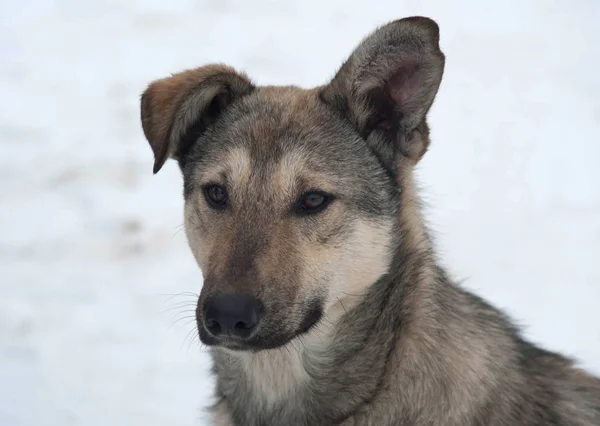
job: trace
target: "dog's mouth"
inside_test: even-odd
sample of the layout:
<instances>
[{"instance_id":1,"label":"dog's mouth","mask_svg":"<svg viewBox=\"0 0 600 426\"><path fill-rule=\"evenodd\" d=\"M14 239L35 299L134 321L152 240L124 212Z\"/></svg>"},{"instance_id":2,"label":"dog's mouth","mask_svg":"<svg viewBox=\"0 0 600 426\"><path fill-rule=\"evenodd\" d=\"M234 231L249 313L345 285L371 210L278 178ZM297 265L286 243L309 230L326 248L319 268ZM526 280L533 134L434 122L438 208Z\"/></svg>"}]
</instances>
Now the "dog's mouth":
<instances>
[{"instance_id":1,"label":"dog's mouth","mask_svg":"<svg viewBox=\"0 0 600 426\"><path fill-rule=\"evenodd\" d=\"M205 320L201 317L197 316L197 323L199 338L204 345L212 347L220 347L234 351L258 351L283 347L295 339L309 332L319 323L323 316L323 309L321 304L313 302L309 304L310 308L306 310L300 323L292 332L283 329L284 324L280 321L270 321L267 316L259 323L256 330L243 337L234 333L224 333L217 335L210 332L206 325Z\"/></svg>"}]
</instances>

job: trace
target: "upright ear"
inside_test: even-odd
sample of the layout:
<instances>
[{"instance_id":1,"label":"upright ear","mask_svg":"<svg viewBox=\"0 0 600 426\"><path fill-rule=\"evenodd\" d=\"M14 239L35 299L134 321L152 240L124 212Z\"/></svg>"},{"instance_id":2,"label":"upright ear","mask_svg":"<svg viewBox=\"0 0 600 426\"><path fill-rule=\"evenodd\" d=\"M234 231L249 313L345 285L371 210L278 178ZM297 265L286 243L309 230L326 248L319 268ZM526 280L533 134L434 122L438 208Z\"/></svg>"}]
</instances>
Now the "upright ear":
<instances>
[{"instance_id":1,"label":"upright ear","mask_svg":"<svg viewBox=\"0 0 600 426\"><path fill-rule=\"evenodd\" d=\"M378 29L363 40L330 83L321 90L321 99L344 114L355 126L388 167L392 167L398 151L415 162L419 160L427 150L429 143L428 127L425 120L441 82L445 58L439 47L439 27L432 19L421 17L410 17L392 22Z\"/></svg>"},{"instance_id":2,"label":"upright ear","mask_svg":"<svg viewBox=\"0 0 600 426\"><path fill-rule=\"evenodd\" d=\"M169 157L177 159L189 148L208 127L215 122L224 109L236 99L249 93L255 88L247 77L224 65L209 65L202 67L184 71L163 79L152 82L141 96L141 120L144 133L153 151L155 160L153 172L157 173Z\"/></svg>"}]
</instances>

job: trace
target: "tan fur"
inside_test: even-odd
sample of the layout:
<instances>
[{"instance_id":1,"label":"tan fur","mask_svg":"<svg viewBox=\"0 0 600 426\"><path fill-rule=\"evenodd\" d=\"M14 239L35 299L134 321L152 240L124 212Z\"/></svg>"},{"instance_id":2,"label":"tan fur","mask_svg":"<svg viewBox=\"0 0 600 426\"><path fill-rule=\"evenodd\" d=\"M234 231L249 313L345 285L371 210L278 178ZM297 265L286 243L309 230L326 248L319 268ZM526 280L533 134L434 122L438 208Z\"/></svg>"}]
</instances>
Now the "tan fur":
<instances>
[{"instance_id":1,"label":"tan fur","mask_svg":"<svg viewBox=\"0 0 600 426\"><path fill-rule=\"evenodd\" d=\"M194 232L200 224L197 217L198 211L206 211L207 208L202 197L198 197L194 203L187 203L185 207L184 217L185 229L189 244L198 264L202 270L208 270L209 258L213 256L213 262L217 264L223 264L222 256L226 253L224 251L218 252L213 251L215 241L215 237L210 234L210 224L205 224L207 232L207 237L202 239L200 238L202 234ZM230 175L231 180L239 187L246 185L251 175L251 166L248 154L243 148L235 148L230 150L220 163L211 168L202 171L198 177L200 182L208 182L219 181L222 175L226 173ZM223 238L223 246L234 237L231 235L227 238Z\"/></svg>"},{"instance_id":2,"label":"tan fur","mask_svg":"<svg viewBox=\"0 0 600 426\"><path fill-rule=\"evenodd\" d=\"M397 218L400 226L405 229L404 240L405 243L416 250L427 250L430 248L427 234L423 226L423 220L421 212L420 200L417 195L417 190L414 178L413 171L414 164L412 160L399 156L396 161L400 166L397 168L398 172L398 183L401 184L401 195L402 203L405 207L399 213Z\"/></svg>"},{"instance_id":3,"label":"tan fur","mask_svg":"<svg viewBox=\"0 0 600 426\"><path fill-rule=\"evenodd\" d=\"M348 224L352 229L352 236L345 242L341 248L333 247L328 247L329 254L316 252L309 247L305 247L305 263L313 265L312 269L317 269L323 263L323 259L332 259L329 263L327 308L333 308L340 303L343 309L351 309L358 303L368 287L387 272L392 256L391 248L392 223L370 223L366 221L357 220L356 223ZM341 313L338 309L336 317ZM329 320L335 320L330 315Z\"/></svg>"},{"instance_id":4,"label":"tan fur","mask_svg":"<svg viewBox=\"0 0 600 426\"><path fill-rule=\"evenodd\" d=\"M321 188L322 190L332 192L334 188L330 181L331 177L319 170L307 170L305 166L306 160L302 152L298 151L294 151L285 154L275 167L272 183L276 186L277 191L283 196L290 196L297 187L299 177L301 177L305 186L311 188Z\"/></svg>"}]
</instances>

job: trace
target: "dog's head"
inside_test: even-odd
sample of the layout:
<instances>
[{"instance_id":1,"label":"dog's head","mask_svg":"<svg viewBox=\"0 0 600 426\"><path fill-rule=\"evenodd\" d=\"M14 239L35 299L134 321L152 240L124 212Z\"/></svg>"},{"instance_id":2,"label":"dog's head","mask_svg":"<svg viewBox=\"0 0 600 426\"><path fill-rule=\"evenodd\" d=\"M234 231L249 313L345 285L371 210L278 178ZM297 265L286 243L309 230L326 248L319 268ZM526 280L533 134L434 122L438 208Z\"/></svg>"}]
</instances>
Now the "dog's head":
<instances>
[{"instance_id":1,"label":"dog's head","mask_svg":"<svg viewBox=\"0 0 600 426\"><path fill-rule=\"evenodd\" d=\"M310 329L339 299L358 296L388 272L394 250L402 236L395 230L399 212L403 170L415 164L427 150L429 140L426 117L442 78L444 59L438 45L438 26L431 19L415 17L388 23L363 40L328 85L309 90L292 87L257 87L243 74L221 64L192 69L152 83L142 95L141 114L143 129L155 155L154 173L158 172L169 157L178 161L184 177L185 229L190 246L205 278L197 309L197 321L201 340L208 345L219 345L232 349L258 349L278 347Z\"/></svg>"}]
</instances>

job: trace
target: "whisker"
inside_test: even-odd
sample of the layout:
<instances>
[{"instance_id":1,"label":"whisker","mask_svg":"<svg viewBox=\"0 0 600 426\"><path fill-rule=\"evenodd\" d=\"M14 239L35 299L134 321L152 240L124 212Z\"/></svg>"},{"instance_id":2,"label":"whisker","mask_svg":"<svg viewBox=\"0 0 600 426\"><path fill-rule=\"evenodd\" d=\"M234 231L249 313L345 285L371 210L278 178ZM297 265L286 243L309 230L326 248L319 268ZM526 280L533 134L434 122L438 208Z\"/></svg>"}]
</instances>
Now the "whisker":
<instances>
[{"instance_id":1,"label":"whisker","mask_svg":"<svg viewBox=\"0 0 600 426\"><path fill-rule=\"evenodd\" d=\"M187 309L182 312L195 312L196 303L194 303L188 302L190 303L179 305L177 305L160 311L161 314L169 312L180 309L193 307L195 309Z\"/></svg>"},{"instance_id":2,"label":"whisker","mask_svg":"<svg viewBox=\"0 0 600 426\"><path fill-rule=\"evenodd\" d=\"M177 312L173 315L172 314L171 321L172 321L181 316L182 315L187 315L192 314L192 316L195 316L195 310L191 310L187 309L186 310L182 310Z\"/></svg>"},{"instance_id":3,"label":"whisker","mask_svg":"<svg viewBox=\"0 0 600 426\"><path fill-rule=\"evenodd\" d=\"M191 324L195 323L195 317L191 317L190 316L186 317L183 317L173 322L167 327L166 331L168 331L178 323L187 319L188 321L183 324L183 326L187 326Z\"/></svg>"},{"instance_id":4,"label":"whisker","mask_svg":"<svg viewBox=\"0 0 600 426\"><path fill-rule=\"evenodd\" d=\"M188 292L183 292L179 293L174 293L176 294L168 293L160 293L156 295L163 297L167 297L167 299L163 302L165 303L169 302L171 300L176 297L192 297L195 299L199 298L199 294L198 293Z\"/></svg>"},{"instance_id":5,"label":"whisker","mask_svg":"<svg viewBox=\"0 0 600 426\"><path fill-rule=\"evenodd\" d=\"M187 351L188 353L193 342L193 333L198 330L194 326L187 334L182 343L181 348L182 350L183 348L183 346L187 343L188 339L190 340Z\"/></svg>"},{"instance_id":6,"label":"whisker","mask_svg":"<svg viewBox=\"0 0 600 426\"><path fill-rule=\"evenodd\" d=\"M182 321L187 319L191 319L196 320L196 319L195 315L186 315L188 316L183 316L176 319L172 324L173 325L174 325Z\"/></svg>"}]
</instances>

